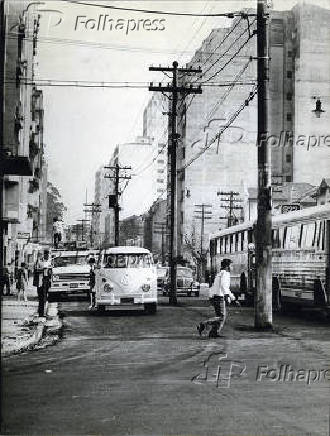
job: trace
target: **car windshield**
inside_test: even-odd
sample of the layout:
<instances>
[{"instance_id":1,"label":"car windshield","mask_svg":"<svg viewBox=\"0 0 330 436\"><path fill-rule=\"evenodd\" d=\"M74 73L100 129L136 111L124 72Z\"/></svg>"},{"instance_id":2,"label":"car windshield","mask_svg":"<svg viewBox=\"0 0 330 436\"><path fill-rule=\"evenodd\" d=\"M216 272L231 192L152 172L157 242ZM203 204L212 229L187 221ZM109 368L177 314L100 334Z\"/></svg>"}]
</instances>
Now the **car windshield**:
<instances>
[{"instance_id":1,"label":"car windshield","mask_svg":"<svg viewBox=\"0 0 330 436\"><path fill-rule=\"evenodd\" d=\"M107 268L150 268L153 264L152 256L149 254L142 254L136 253L138 254L106 254L104 257L104 267Z\"/></svg>"},{"instance_id":2,"label":"car windshield","mask_svg":"<svg viewBox=\"0 0 330 436\"><path fill-rule=\"evenodd\" d=\"M161 278L165 277L168 269L166 268L157 268L157 276Z\"/></svg>"},{"instance_id":3,"label":"car windshield","mask_svg":"<svg viewBox=\"0 0 330 436\"><path fill-rule=\"evenodd\" d=\"M86 256L62 256L53 259L53 266L56 267L63 267L71 265L84 265L88 263Z\"/></svg>"},{"instance_id":4,"label":"car windshield","mask_svg":"<svg viewBox=\"0 0 330 436\"><path fill-rule=\"evenodd\" d=\"M192 270L191 270L188 268L178 268L177 271L177 276L180 277L184 277L191 278L193 277Z\"/></svg>"}]
</instances>

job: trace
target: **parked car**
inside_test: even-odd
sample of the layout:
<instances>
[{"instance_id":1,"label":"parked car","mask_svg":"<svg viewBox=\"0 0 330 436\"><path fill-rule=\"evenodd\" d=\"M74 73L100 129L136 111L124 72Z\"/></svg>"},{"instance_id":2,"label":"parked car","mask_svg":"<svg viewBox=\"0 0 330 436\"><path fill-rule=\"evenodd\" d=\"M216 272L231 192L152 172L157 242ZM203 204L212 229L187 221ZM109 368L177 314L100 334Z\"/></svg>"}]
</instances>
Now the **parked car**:
<instances>
[{"instance_id":1,"label":"parked car","mask_svg":"<svg viewBox=\"0 0 330 436\"><path fill-rule=\"evenodd\" d=\"M193 293L197 298L200 293L199 288L199 284L196 282L194 280L193 270L191 268L178 266L177 269L177 295L186 294L184 295L191 296ZM169 274L168 270L166 277L166 284L163 289L163 295L166 296L169 294L170 285Z\"/></svg>"},{"instance_id":2,"label":"parked car","mask_svg":"<svg viewBox=\"0 0 330 436\"><path fill-rule=\"evenodd\" d=\"M157 290L162 293L166 285L166 283L168 279L168 272L169 268L167 267L157 267Z\"/></svg>"}]
</instances>

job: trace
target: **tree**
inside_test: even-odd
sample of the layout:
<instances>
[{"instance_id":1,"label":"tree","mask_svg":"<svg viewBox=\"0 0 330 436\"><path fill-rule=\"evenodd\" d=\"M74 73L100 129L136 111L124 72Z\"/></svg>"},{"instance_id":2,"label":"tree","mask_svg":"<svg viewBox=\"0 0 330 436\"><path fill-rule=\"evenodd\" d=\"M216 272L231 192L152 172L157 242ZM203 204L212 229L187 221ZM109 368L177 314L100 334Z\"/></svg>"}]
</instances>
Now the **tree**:
<instances>
[{"instance_id":1,"label":"tree","mask_svg":"<svg viewBox=\"0 0 330 436\"><path fill-rule=\"evenodd\" d=\"M52 240L53 230L53 222L54 218L62 218L64 213L67 209L62 201L61 195L58 189L50 182L48 182L47 187L47 239Z\"/></svg>"}]
</instances>

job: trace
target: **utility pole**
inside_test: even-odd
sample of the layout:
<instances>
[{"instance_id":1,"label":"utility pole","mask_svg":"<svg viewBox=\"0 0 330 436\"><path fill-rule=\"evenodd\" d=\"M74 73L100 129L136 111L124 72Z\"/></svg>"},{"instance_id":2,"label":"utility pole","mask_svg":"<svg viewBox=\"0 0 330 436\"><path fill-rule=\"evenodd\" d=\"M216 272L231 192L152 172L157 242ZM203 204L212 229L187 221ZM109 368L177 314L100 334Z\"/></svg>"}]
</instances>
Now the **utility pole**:
<instances>
[{"instance_id":1,"label":"utility pole","mask_svg":"<svg viewBox=\"0 0 330 436\"><path fill-rule=\"evenodd\" d=\"M119 200L121 193L119 189L119 184L120 180L128 180L132 178L126 174L122 175L120 173L121 170L131 170L131 167L120 167L118 160L114 166L107 166L103 168L111 170L114 172L112 175L105 175L105 178L108 178L114 180L114 194L109 194L109 207L114 209L114 213L115 235L115 240L114 242L115 246L119 246L119 215L120 211Z\"/></svg>"},{"instance_id":2,"label":"utility pole","mask_svg":"<svg viewBox=\"0 0 330 436\"><path fill-rule=\"evenodd\" d=\"M81 219L76 221L81 222L82 237L82 241L85 241L84 232L85 234L84 229L84 224L85 222L89 222L91 220L85 219Z\"/></svg>"},{"instance_id":3,"label":"utility pole","mask_svg":"<svg viewBox=\"0 0 330 436\"><path fill-rule=\"evenodd\" d=\"M5 21L4 4L4 0L0 0L0 30L1 34L0 45L0 115L0 162L4 162L5 155L4 150L4 120L3 116L5 108L4 101L4 87L5 65L5 46L6 42L5 33ZM0 288L0 292L2 292L2 288L4 281L5 256L4 243L5 221L4 223L4 175L3 164L0 164L0 280L1 284Z\"/></svg>"},{"instance_id":4,"label":"utility pole","mask_svg":"<svg viewBox=\"0 0 330 436\"><path fill-rule=\"evenodd\" d=\"M234 211L237 210L242 210L243 208L242 206L238 206L237 203L241 203L243 201L239 199L234 198L240 195L238 192L231 191L227 192L220 191L216 193L219 196L224 197L226 197L221 199L221 201L228 204L221 205L220 207L225 209L228 211L228 215L219 217L221 219L227 219L227 227L230 227L236 224L238 220L236 216Z\"/></svg>"},{"instance_id":5,"label":"utility pole","mask_svg":"<svg viewBox=\"0 0 330 436\"><path fill-rule=\"evenodd\" d=\"M149 71L172 72L172 84L154 86L152 82L149 87L149 91L167 92L172 94L171 100L172 104L171 110L169 114L169 151L170 173L170 220L169 224L170 236L169 252L170 274L170 283L169 304L177 305L176 280L176 270L177 256L176 235L177 231L176 226L176 194L177 160L177 143L179 136L177 133L177 102L179 93L185 96L191 94L201 94L203 90L199 87L188 86L185 84L182 86L178 85L178 73L201 73L201 69L185 68L178 68L178 62L174 61L171 67L149 67Z\"/></svg>"},{"instance_id":6,"label":"utility pole","mask_svg":"<svg viewBox=\"0 0 330 436\"><path fill-rule=\"evenodd\" d=\"M194 218L197 219L201 220L201 226L200 249L200 265L199 276L198 278L200 282L205 279L205 270L204 247L204 242L205 224L205 220L213 219L212 218L212 211L208 210L205 209L208 208L212 208L212 205L202 203L204 204L196 205L194 206L198 209L195 209L195 214Z\"/></svg>"},{"instance_id":7,"label":"utility pole","mask_svg":"<svg viewBox=\"0 0 330 436\"><path fill-rule=\"evenodd\" d=\"M91 215L91 219L90 238L90 243L92 248L94 245L94 218L95 214L101 213L101 209L100 211L101 205L99 204L97 204L93 202L89 204L87 203L85 203L82 205L88 209L84 209L84 212L92 214Z\"/></svg>"},{"instance_id":8,"label":"utility pole","mask_svg":"<svg viewBox=\"0 0 330 436\"><path fill-rule=\"evenodd\" d=\"M258 85L258 136L257 140L258 150L258 213L256 235L256 285L255 308L255 327L259 329L267 329L272 328L272 239L271 172L271 151L268 144L268 114L269 92L269 67L268 28L268 15L266 11L267 5L266 0L258 0L257 11L257 55L258 59L257 68L258 75L257 79Z\"/></svg>"}]
</instances>

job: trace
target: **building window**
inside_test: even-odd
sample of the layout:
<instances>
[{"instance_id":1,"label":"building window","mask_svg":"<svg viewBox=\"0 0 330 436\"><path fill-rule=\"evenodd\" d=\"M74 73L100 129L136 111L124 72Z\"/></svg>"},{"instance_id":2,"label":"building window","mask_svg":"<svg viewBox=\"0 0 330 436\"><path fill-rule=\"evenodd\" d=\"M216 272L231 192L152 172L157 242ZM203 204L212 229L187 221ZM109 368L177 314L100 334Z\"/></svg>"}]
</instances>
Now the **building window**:
<instances>
[{"instance_id":1,"label":"building window","mask_svg":"<svg viewBox=\"0 0 330 436\"><path fill-rule=\"evenodd\" d=\"M287 121L292 121L292 114L291 113L287 113L286 118Z\"/></svg>"},{"instance_id":2,"label":"building window","mask_svg":"<svg viewBox=\"0 0 330 436\"><path fill-rule=\"evenodd\" d=\"M287 93L286 97L288 101L291 101L292 99L292 93Z\"/></svg>"},{"instance_id":3,"label":"building window","mask_svg":"<svg viewBox=\"0 0 330 436\"><path fill-rule=\"evenodd\" d=\"M292 57L292 51L290 50L288 50L288 55L287 53L288 57Z\"/></svg>"},{"instance_id":4,"label":"building window","mask_svg":"<svg viewBox=\"0 0 330 436\"><path fill-rule=\"evenodd\" d=\"M292 78L292 71L287 71L287 78Z\"/></svg>"},{"instance_id":5,"label":"building window","mask_svg":"<svg viewBox=\"0 0 330 436\"><path fill-rule=\"evenodd\" d=\"M292 177L290 176L286 176L286 181L288 182L292 182Z\"/></svg>"},{"instance_id":6,"label":"building window","mask_svg":"<svg viewBox=\"0 0 330 436\"><path fill-rule=\"evenodd\" d=\"M157 159L157 163L162 164L164 164L164 160L163 159L159 159L158 161Z\"/></svg>"},{"instance_id":7,"label":"building window","mask_svg":"<svg viewBox=\"0 0 330 436\"><path fill-rule=\"evenodd\" d=\"M164 169L158 169L157 172L161 174L164 173Z\"/></svg>"},{"instance_id":8,"label":"building window","mask_svg":"<svg viewBox=\"0 0 330 436\"><path fill-rule=\"evenodd\" d=\"M292 158L290 154L287 154L286 157L286 161L287 163L291 163L292 162Z\"/></svg>"},{"instance_id":9,"label":"building window","mask_svg":"<svg viewBox=\"0 0 330 436\"><path fill-rule=\"evenodd\" d=\"M164 191L164 189L160 188L158 188L157 191L159 193L163 193Z\"/></svg>"},{"instance_id":10,"label":"building window","mask_svg":"<svg viewBox=\"0 0 330 436\"><path fill-rule=\"evenodd\" d=\"M159 183L163 183L164 181L164 179L157 179L158 184Z\"/></svg>"}]
</instances>

